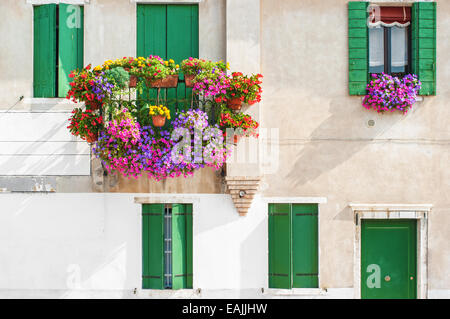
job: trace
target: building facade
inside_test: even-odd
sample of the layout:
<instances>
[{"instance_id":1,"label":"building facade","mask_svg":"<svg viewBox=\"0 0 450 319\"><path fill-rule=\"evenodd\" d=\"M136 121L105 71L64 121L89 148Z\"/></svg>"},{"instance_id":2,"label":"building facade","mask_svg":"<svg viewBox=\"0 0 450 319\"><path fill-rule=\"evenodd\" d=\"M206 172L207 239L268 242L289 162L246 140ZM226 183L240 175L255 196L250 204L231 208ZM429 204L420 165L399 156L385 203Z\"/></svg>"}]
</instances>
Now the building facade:
<instances>
[{"instance_id":1,"label":"building facade","mask_svg":"<svg viewBox=\"0 0 450 319\"><path fill-rule=\"evenodd\" d=\"M450 44L444 32L450 28L450 1L247 0L147 1L133 0L76 0L70 1L10 0L0 2L0 30L3 42L0 52L0 189L0 297L94 298L98 297L141 298L450 298L450 251L448 226L450 222L450 141L449 118ZM56 91L36 89L43 56L35 52L52 52L50 33L65 31L61 28L37 34L37 7L55 4L62 13L63 5L82 6L82 36L74 58L97 65L108 59L141 55L139 11L165 9L166 27L178 23L170 8L190 8L189 23L198 26L175 36L179 39L198 36L198 57L229 61L233 70L263 74L263 101L247 109L262 125L258 144L245 139L234 146L235 157L222 172L203 168L192 177L155 181L142 176L136 180L106 174L88 144L70 135L66 124L74 105ZM368 3L386 7L403 7L411 31L408 63L424 84L420 95L408 114L370 111L361 106L370 68L376 65L366 20ZM181 244L180 275L174 275L175 268L165 270L163 252L155 260L151 226L156 210L162 224L166 213L185 215ZM38 37L44 37L49 45L37 50ZM73 52L56 42L60 52ZM159 272L155 280L152 266ZM166 283L165 276L174 280Z\"/></svg>"}]
</instances>

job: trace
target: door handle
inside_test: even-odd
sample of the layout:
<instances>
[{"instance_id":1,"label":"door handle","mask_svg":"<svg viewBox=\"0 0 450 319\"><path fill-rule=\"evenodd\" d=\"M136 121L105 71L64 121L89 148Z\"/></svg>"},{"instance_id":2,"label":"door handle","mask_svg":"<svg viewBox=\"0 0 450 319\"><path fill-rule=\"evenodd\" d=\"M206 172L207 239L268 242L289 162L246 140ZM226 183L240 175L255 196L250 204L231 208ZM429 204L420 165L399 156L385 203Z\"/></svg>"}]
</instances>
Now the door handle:
<instances>
[{"instance_id":1,"label":"door handle","mask_svg":"<svg viewBox=\"0 0 450 319\"><path fill-rule=\"evenodd\" d=\"M411 275L410 280L414 280L414 277L412 276Z\"/></svg>"},{"instance_id":2,"label":"door handle","mask_svg":"<svg viewBox=\"0 0 450 319\"><path fill-rule=\"evenodd\" d=\"M388 274L387 277L386 275L384 279L387 283L388 282L392 279L391 278Z\"/></svg>"}]
</instances>

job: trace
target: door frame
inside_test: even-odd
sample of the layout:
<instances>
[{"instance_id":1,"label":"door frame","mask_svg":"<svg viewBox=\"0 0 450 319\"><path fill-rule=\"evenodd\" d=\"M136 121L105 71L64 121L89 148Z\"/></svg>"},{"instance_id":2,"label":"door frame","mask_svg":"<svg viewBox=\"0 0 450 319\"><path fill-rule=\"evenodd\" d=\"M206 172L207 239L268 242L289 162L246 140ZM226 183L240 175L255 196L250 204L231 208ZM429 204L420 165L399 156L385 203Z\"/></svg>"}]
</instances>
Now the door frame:
<instances>
[{"instance_id":1,"label":"door frame","mask_svg":"<svg viewBox=\"0 0 450 319\"><path fill-rule=\"evenodd\" d=\"M361 299L361 219L412 219L417 221L417 275L417 299L426 299L428 291L428 256L427 252L428 248L428 214L432 208L432 204L359 204L351 203L349 204L354 214L354 221L355 225L354 238L354 278L353 282L354 286L354 298Z\"/></svg>"}]
</instances>

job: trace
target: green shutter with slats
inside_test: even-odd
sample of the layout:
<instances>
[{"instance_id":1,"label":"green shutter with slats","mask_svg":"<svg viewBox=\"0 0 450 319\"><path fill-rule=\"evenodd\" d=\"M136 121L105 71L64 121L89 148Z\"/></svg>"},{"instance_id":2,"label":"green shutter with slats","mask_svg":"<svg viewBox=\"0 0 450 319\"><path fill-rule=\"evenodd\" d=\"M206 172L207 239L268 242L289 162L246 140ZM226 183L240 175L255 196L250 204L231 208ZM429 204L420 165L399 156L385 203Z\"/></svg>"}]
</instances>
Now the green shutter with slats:
<instances>
[{"instance_id":1,"label":"green shutter with slats","mask_svg":"<svg viewBox=\"0 0 450 319\"><path fill-rule=\"evenodd\" d=\"M59 31L58 52L59 56L58 67L58 97L65 97L70 89L70 84L71 80L68 76L72 70L83 67L83 13L84 9L83 6L70 5L61 3L59 6Z\"/></svg>"},{"instance_id":2,"label":"green shutter with slats","mask_svg":"<svg viewBox=\"0 0 450 319\"><path fill-rule=\"evenodd\" d=\"M47 4L47 5L34 6L34 28L33 33L34 37L33 70L33 97L55 97L56 91L56 4Z\"/></svg>"},{"instance_id":3,"label":"green shutter with slats","mask_svg":"<svg viewBox=\"0 0 450 319\"><path fill-rule=\"evenodd\" d=\"M318 204L292 204L292 244L293 284L293 288L318 288Z\"/></svg>"},{"instance_id":4,"label":"green shutter with slats","mask_svg":"<svg viewBox=\"0 0 450 319\"><path fill-rule=\"evenodd\" d=\"M193 288L193 204L185 204L186 218L186 272L187 276L186 283L186 288L191 289Z\"/></svg>"},{"instance_id":5,"label":"green shutter with slats","mask_svg":"<svg viewBox=\"0 0 450 319\"><path fill-rule=\"evenodd\" d=\"M137 55L146 57L150 55L157 55L166 60L172 58L179 64L183 60L191 56L198 57L199 51L199 42L198 5L194 4L190 5L169 5L139 4L137 7ZM161 89L160 98L165 99L166 93L169 101L168 107L173 115L178 105L175 104L175 96L179 99L184 99L191 94L191 89L185 90L184 84L180 83L177 89ZM152 89L149 98L156 99L156 93ZM142 98L146 98L147 94L143 94ZM166 127L171 121L166 121Z\"/></svg>"},{"instance_id":6,"label":"green shutter with slats","mask_svg":"<svg viewBox=\"0 0 450 319\"><path fill-rule=\"evenodd\" d=\"M137 4L137 57L147 57L150 55L157 55L164 59L168 58L167 57L167 5L147 4ZM157 95L155 90L150 90L150 94L147 93L147 89L144 89L144 93L139 97L143 99L156 99ZM160 98L165 99L165 90L161 90Z\"/></svg>"},{"instance_id":7,"label":"green shutter with slats","mask_svg":"<svg viewBox=\"0 0 450 319\"><path fill-rule=\"evenodd\" d=\"M290 204L269 204L269 284L269 288L278 288L291 289L291 223Z\"/></svg>"},{"instance_id":8,"label":"green shutter with slats","mask_svg":"<svg viewBox=\"0 0 450 319\"><path fill-rule=\"evenodd\" d=\"M348 3L348 25L349 71L349 95L365 95L368 77L368 37L367 16L368 18L367 7L368 3L361 1L352 1Z\"/></svg>"},{"instance_id":9,"label":"green shutter with slats","mask_svg":"<svg viewBox=\"0 0 450 319\"><path fill-rule=\"evenodd\" d=\"M198 5L167 5L167 58L172 58L178 65L183 60L189 57L198 57L199 53L199 40L198 35L199 31L198 12ZM191 95L192 91L190 88L186 89L184 83L179 83L178 88L176 89L168 89L168 98L181 100L185 99ZM172 102L169 106L170 111L173 112L176 110L176 105ZM183 74L180 74L180 78L183 78ZM189 105L189 103L185 103L185 107Z\"/></svg>"},{"instance_id":10,"label":"green shutter with slats","mask_svg":"<svg viewBox=\"0 0 450 319\"><path fill-rule=\"evenodd\" d=\"M172 204L172 289L183 289L192 288L192 209L187 207L192 205L180 204Z\"/></svg>"},{"instance_id":11,"label":"green shutter with slats","mask_svg":"<svg viewBox=\"0 0 450 319\"><path fill-rule=\"evenodd\" d=\"M143 262L142 289L163 289L164 277L164 262L163 258L164 254L163 236L164 218L164 204L144 204L142 207L142 232Z\"/></svg>"},{"instance_id":12,"label":"green shutter with slats","mask_svg":"<svg viewBox=\"0 0 450 319\"><path fill-rule=\"evenodd\" d=\"M418 2L413 4L412 13L412 63L413 73L417 74L422 83L422 87L419 93L421 95L436 95L436 2Z\"/></svg>"}]
</instances>

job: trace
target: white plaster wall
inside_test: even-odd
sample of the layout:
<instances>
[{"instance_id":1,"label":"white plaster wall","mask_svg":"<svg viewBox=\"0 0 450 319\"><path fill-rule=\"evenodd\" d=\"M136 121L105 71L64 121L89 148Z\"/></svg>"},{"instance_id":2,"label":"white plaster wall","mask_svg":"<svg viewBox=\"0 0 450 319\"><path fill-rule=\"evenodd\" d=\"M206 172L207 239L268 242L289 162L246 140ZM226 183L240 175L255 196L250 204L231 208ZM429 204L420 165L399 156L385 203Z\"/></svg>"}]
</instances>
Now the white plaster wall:
<instances>
[{"instance_id":1,"label":"white plaster wall","mask_svg":"<svg viewBox=\"0 0 450 319\"><path fill-rule=\"evenodd\" d=\"M87 294L100 290L132 290L141 286L141 205L134 203L135 194L5 194L0 194L0 296L5 296L19 290L32 290L43 295L61 293L59 297L70 296L79 289L90 290ZM246 218L240 218L235 211L230 197L226 195L202 195L138 194L138 196L149 196L166 201L189 198L196 202L194 212L194 288L205 290L223 290L256 289L265 286L267 270L267 222L263 209L257 209Z\"/></svg>"}]
</instances>

